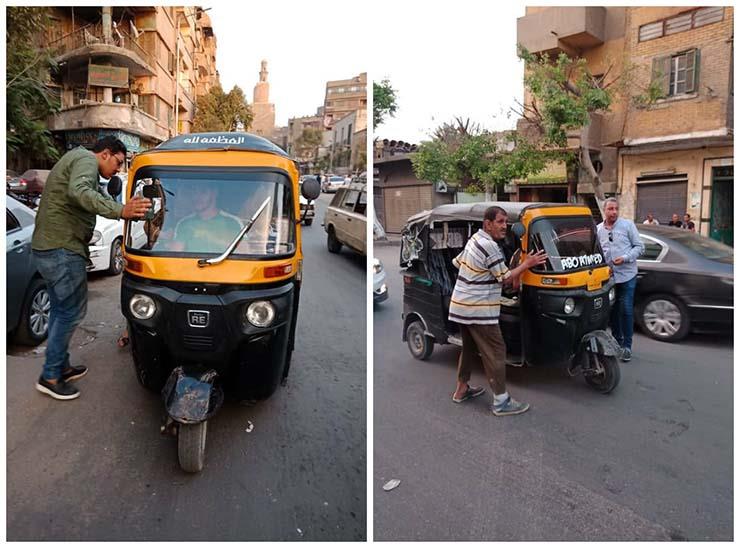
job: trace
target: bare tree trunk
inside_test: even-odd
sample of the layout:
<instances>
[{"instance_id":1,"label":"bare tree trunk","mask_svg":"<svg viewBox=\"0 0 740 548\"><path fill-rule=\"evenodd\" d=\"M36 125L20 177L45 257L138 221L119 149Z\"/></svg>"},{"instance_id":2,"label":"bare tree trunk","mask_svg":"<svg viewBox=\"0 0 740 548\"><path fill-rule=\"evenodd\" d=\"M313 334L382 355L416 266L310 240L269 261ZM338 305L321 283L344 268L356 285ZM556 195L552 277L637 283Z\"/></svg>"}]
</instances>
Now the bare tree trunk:
<instances>
[{"instance_id":1,"label":"bare tree trunk","mask_svg":"<svg viewBox=\"0 0 740 548\"><path fill-rule=\"evenodd\" d=\"M605 195L600 176L596 171L591 160L588 144L589 124L581 129L580 144L581 165L585 167L591 178L591 183L594 191L594 195L600 212L603 219L604 213L603 206L605 199Z\"/></svg>"},{"instance_id":2,"label":"bare tree trunk","mask_svg":"<svg viewBox=\"0 0 740 548\"><path fill-rule=\"evenodd\" d=\"M493 195L491 191L491 186L486 184L485 189L485 201L488 202L493 201Z\"/></svg>"}]
</instances>

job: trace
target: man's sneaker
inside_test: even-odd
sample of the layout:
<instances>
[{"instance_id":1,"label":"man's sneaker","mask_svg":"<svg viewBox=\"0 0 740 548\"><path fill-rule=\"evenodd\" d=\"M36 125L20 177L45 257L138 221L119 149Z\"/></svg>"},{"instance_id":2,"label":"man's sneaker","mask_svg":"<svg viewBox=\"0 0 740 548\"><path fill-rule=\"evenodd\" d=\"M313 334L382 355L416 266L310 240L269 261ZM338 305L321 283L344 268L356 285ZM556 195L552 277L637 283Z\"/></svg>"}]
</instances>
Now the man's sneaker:
<instances>
[{"instance_id":1,"label":"man's sneaker","mask_svg":"<svg viewBox=\"0 0 740 548\"><path fill-rule=\"evenodd\" d=\"M58 380L56 384L52 384L47 381L41 375L36 384L36 389L42 393L46 394L55 399L62 400L68 400L77 398L81 394L77 388L63 380Z\"/></svg>"},{"instance_id":2,"label":"man's sneaker","mask_svg":"<svg viewBox=\"0 0 740 548\"><path fill-rule=\"evenodd\" d=\"M493 404L491 408L494 415L499 416L514 415L526 412L530 408L529 404L517 401L509 396L502 404Z\"/></svg>"},{"instance_id":3,"label":"man's sneaker","mask_svg":"<svg viewBox=\"0 0 740 548\"><path fill-rule=\"evenodd\" d=\"M455 398L454 393L452 398L453 402L457 403L461 403L467 400L481 395L485 393L485 388L481 387L472 386L468 386L467 390L461 398Z\"/></svg>"},{"instance_id":4,"label":"man's sneaker","mask_svg":"<svg viewBox=\"0 0 740 548\"><path fill-rule=\"evenodd\" d=\"M81 378L87 374L88 370L87 366L71 366L62 372L62 380L66 382L70 382Z\"/></svg>"},{"instance_id":5,"label":"man's sneaker","mask_svg":"<svg viewBox=\"0 0 740 548\"><path fill-rule=\"evenodd\" d=\"M626 362L627 362L631 361L632 355L631 349L627 348L623 348L622 350L621 357L621 361Z\"/></svg>"}]
</instances>

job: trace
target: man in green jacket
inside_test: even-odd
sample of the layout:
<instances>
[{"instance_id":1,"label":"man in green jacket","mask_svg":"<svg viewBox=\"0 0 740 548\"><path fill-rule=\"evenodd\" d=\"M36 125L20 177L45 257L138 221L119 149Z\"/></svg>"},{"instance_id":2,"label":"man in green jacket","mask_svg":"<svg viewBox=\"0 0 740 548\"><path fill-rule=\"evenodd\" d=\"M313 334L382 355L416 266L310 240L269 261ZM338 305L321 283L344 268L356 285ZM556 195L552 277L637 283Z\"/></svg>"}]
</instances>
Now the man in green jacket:
<instances>
[{"instance_id":1,"label":"man in green jacket","mask_svg":"<svg viewBox=\"0 0 740 548\"><path fill-rule=\"evenodd\" d=\"M68 151L54 166L47 179L37 214L32 243L33 255L40 273L47 283L50 299L50 315L47 347L43 371L36 385L37 390L61 401L79 397L79 391L71 382L85 375L88 369L83 366L72 366L69 359L68 347L74 330L84 317L87 309L87 264L89 260L88 243L92 236L97 215L113 219L140 219L151 206L151 201L145 198L132 198L125 206L100 193L99 176L108 179L117 173L126 160L126 147L120 140L110 136L98 141L91 151L81 147Z\"/></svg>"}]
</instances>

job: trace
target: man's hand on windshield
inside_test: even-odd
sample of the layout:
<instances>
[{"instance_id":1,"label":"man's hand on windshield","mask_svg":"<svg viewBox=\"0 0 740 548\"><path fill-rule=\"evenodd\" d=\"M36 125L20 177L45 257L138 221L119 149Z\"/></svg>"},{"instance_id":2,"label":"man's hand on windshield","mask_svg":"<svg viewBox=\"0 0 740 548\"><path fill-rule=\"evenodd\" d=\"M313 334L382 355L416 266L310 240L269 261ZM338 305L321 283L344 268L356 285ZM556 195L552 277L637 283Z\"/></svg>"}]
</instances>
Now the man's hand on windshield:
<instances>
[{"instance_id":1,"label":"man's hand on windshield","mask_svg":"<svg viewBox=\"0 0 740 548\"><path fill-rule=\"evenodd\" d=\"M152 206L152 202L150 199L142 197L133 197L125 204L120 218L134 220L143 218L146 213Z\"/></svg>"},{"instance_id":2,"label":"man's hand on windshield","mask_svg":"<svg viewBox=\"0 0 740 548\"><path fill-rule=\"evenodd\" d=\"M542 250L538 252L531 251L527 254L523 263L526 264L526 268L528 269L538 265L544 264L547 260L547 256L546 251Z\"/></svg>"}]
</instances>

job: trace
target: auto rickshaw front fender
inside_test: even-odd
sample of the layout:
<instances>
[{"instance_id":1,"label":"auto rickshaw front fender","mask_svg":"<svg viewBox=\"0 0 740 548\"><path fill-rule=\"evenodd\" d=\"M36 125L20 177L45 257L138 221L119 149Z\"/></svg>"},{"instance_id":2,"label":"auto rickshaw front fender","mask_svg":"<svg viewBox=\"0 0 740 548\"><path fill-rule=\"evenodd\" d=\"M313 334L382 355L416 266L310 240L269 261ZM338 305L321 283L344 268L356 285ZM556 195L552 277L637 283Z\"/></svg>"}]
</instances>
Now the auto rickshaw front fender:
<instances>
[{"instance_id":1,"label":"auto rickshaw front fender","mask_svg":"<svg viewBox=\"0 0 740 548\"><path fill-rule=\"evenodd\" d=\"M173 370L162 391L166 409L169 416L176 422L186 424L195 424L205 421L216 412L223 402L223 392L220 387L214 384L217 375L216 371L211 369L206 371L193 372L187 371L181 366Z\"/></svg>"},{"instance_id":2,"label":"auto rickshaw front fender","mask_svg":"<svg viewBox=\"0 0 740 548\"><path fill-rule=\"evenodd\" d=\"M580 348L583 351L588 351L602 355L609 356L619 356L621 351L620 347L615 338L609 333L603 330L597 330L588 333L582 337Z\"/></svg>"}]
</instances>

